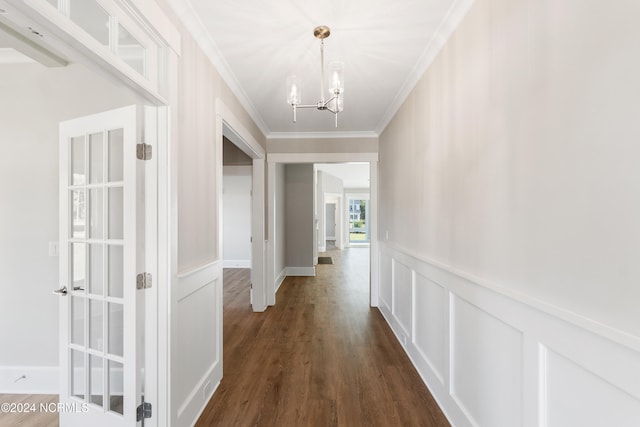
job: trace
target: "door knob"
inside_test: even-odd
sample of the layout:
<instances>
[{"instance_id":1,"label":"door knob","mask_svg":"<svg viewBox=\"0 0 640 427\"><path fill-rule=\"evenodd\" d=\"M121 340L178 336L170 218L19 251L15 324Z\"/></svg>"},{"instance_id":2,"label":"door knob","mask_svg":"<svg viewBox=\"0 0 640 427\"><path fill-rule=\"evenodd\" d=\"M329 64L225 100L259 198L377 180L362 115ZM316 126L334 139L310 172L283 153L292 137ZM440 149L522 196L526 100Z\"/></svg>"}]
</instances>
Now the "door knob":
<instances>
[{"instance_id":1,"label":"door knob","mask_svg":"<svg viewBox=\"0 0 640 427\"><path fill-rule=\"evenodd\" d=\"M67 287L65 286L51 292L55 295L62 296L66 296L67 294Z\"/></svg>"},{"instance_id":2,"label":"door knob","mask_svg":"<svg viewBox=\"0 0 640 427\"><path fill-rule=\"evenodd\" d=\"M65 286L51 292L55 295L62 296L66 296L68 292L67 287ZM75 291L84 291L84 288L80 286L76 286L72 289Z\"/></svg>"}]
</instances>

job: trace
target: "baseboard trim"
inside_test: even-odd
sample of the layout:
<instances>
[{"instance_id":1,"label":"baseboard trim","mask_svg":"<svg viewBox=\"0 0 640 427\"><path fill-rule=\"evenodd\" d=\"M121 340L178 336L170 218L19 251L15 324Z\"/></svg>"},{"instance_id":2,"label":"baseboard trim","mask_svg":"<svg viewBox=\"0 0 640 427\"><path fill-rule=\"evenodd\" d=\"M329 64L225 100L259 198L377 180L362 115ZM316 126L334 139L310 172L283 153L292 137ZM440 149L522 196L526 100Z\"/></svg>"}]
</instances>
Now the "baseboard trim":
<instances>
[{"instance_id":1,"label":"baseboard trim","mask_svg":"<svg viewBox=\"0 0 640 427\"><path fill-rule=\"evenodd\" d=\"M276 279L275 284L275 291L277 294L277 292L284 281L287 275L286 272L286 268L281 271Z\"/></svg>"},{"instance_id":2,"label":"baseboard trim","mask_svg":"<svg viewBox=\"0 0 640 427\"><path fill-rule=\"evenodd\" d=\"M251 268L251 260L224 260L223 263L223 268Z\"/></svg>"},{"instance_id":3,"label":"baseboard trim","mask_svg":"<svg viewBox=\"0 0 640 427\"><path fill-rule=\"evenodd\" d=\"M220 384L221 378L218 378L216 373L222 371L216 368L220 362L218 361L210 366L205 375L198 381L196 385L178 409L177 414L177 418L178 424L185 425L194 425L206 407L208 402Z\"/></svg>"},{"instance_id":4,"label":"baseboard trim","mask_svg":"<svg viewBox=\"0 0 640 427\"><path fill-rule=\"evenodd\" d=\"M59 394L59 368L56 366L52 367L46 366L0 366L0 393L5 394Z\"/></svg>"},{"instance_id":5,"label":"baseboard trim","mask_svg":"<svg viewBox=\"0 0 640 427\"><path fill-rule=\"evenodd\" d=\"M286 267L286 276L301 276L312 277L316 275L316 271L315 267Z\"/></svg>"}]
</instances>

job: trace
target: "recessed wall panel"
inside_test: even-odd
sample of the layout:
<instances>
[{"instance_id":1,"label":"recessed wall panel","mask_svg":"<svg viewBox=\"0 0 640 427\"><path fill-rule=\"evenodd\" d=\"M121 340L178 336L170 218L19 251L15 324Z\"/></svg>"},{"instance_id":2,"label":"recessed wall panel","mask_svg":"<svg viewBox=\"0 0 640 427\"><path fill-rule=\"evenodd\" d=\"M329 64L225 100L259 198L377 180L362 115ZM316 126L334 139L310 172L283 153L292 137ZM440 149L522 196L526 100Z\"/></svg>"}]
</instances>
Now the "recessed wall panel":
<instances>
[{"instance_id":1,"label":"recessed wall panel","mask_svg":"<svg viewBox=\"0 0 640 427\"><path fill-rule=\"evenodd\" d=\"M180 351L177 356L182 376L177 383L177 395L180 402L187 398L192 391L196 388L203 375L214 365L218 363L217 357L218 353L217 343L221 342L221 338L217 336L218 332L216 309L218 307L216 287L221 285L221 279L217 279L202 286L183 298L178 302L177 311L178 324L176 333L176 337Z\"/></svg>"},{"instance_id":2,"label":"recessed wall panel","mask_svg":"<svg viewBox=\"0 0 640 427\"><path fill-rule=\"evenodd\" d=\"M388 307L391 308L392 302L392 259L384 253L380 255L380 294L381 302Z\"/></svg>"},{"instance_id":3,"label":"recessed wall panel","mask_svg":"<svg viewBox=\"0 0 640 427\"><path fill-rule=\"evenodd\" d=\"M523 367L523 338L521 332L479 308L458 297L454 297L451 314L452 318L451 394L467 415L479 426L504 427L517 427L522 425Z\"/></svg>"},{"instance_id":4,"label":"recessed wall panel","mask_svg":"<svg viewBox=\"0 0 640 427\"><path fill-rule=\"evenodd\" d=\"M547 352L546 389L547 427L577 426L584 427L596 427L605 426L628 427L640 426L640 400L634 397L602 378L564 357L552 351Z\"/></svg>"},{"instance_id":5,"label":"recessed wall panel","mask_svg":"<svg viewBox=\"0 0 640 427\"><path fill-rule=\"evenodd\" d=\"M439 285L419 274L416 274L414 310L414 343L421 354L427 360L438 375L440 379L444 378L445 344L445 327L446 323L444 301L445 290Z\"/></svg>"},{"instance_id":6,"label":"recessed wall panel","mask_svg":"<svg viewBox=\"0 0 640 427\"><path fill-rule=\"evenodd\" d=\"M412 329L411 327L412 311L412 274L410 269L405 265L394 260L394 269L393 267L394 282L393 309L393 313L405 331L410 333Z\"/></svg>"}]
</instances>

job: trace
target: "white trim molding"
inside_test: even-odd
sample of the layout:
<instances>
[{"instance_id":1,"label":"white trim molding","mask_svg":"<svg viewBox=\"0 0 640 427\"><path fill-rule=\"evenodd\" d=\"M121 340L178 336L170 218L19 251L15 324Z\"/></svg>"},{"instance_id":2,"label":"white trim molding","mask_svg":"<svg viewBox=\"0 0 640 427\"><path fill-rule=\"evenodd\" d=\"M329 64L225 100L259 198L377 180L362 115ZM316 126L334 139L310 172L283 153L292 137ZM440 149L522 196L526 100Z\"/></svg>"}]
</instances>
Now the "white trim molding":
<instances>
[{"instance_id":1,"label":"white trim molding","mask_svg":"<svg viewBox=\"0 0 640 427\"><path fill-rule=\"evenodd\" d=\"M309 139L338 139L361 138L377 138L379 137L378 133L371 131L345 131L343 132L272 132L267 135L267 139L296 139L300 140Z\"/></svg>"},{"instance_id":2,"label":"white trim molding","mask_svg":"<svg viewBox=\"0 0 640 427\"><path fill-rule=\"evenodd\" d=\"M442 266L387 243L379 243L380 310L426 384L451 423L456 426L528 427L561 425L566 426L597 427L602 425L631 426L640 424L640 338L620 340L616 334L601 334L599 329L588 327L584 320L570 319L573 314L556 315L555 310L544 310L524 299L502 292L498 288L475 281Z\"/></svg>"},{"instance_id":3,"label":"white trim molding","mask_svg":"<svg viewBox=\"0 0 640 427\"><path fill-rule=\"evenodd\" d=\"M396 96L383 115L375 130L378 135L382 134L387 126L398 111L406 99L424 74L465 16L475 2L475 0L455 0L442 22L418 60L412 71L402 85Z\"/></svg>"},{"instance_id":4,"label":"white trim molding","mask_svg":"<svg viewBox=\"0 0 640 427\"><path fill-rule=\"evenodd\" d=\"M287 276L300 276L311 277L316 276L316 271L315 267L285 267L286 275Z\"/></svg>"},{"instance_id":5,"label":"white trim molding","mask_svg":"<svg viewBox=\"0 0 640 427\"><path fill-rule=\"evenodd\" d=\"M250 269L251 267L251 261L250 259L248 260L224 260L223 263L223 268L231 268Z\"/></svg>"},{"instance_id":6,"label":"white trim molding","mask_svg":"<svg viewBox=\"0 0 640 427\"><path fill-rule=\"evenodd\" d=\"M60 390L60 375L58 366L0 366L0 394L59 394Z\"/></svg>"},{"instance_id":7,"label":"white trim molding","mask_svg":"<svg viewBox=\"0 0 640 427\"><path fill-rule=\"evenodd\" d=\"M286 272L286 268L280 272L275 281L275 292L276 294L282 284L286 278L287 277Z\"/></svg>"},{"instance_id":8,"label":"white trim molding","mask_svg":"<svg viewBox=\"0 0 640 427\"><path fill-rule=\"evenodd\" d=\"M259 128L264 135L268 135L269 131L263 119L241 86L224 57L191 4L182 0L167 0L168 3L212 63L224 81L254 122Z\"/></svg>"},{"instance_id":9,"label":"white trim molding","mask_svg":"<svg viewBox=\"0 0 640 427\"><path fill-rule=\"evenodd\" d=\"M335 163L358 162L378 162L378 152L373 153L267 153L267 161L270 163Z\"/></svg>"}]
</instances>

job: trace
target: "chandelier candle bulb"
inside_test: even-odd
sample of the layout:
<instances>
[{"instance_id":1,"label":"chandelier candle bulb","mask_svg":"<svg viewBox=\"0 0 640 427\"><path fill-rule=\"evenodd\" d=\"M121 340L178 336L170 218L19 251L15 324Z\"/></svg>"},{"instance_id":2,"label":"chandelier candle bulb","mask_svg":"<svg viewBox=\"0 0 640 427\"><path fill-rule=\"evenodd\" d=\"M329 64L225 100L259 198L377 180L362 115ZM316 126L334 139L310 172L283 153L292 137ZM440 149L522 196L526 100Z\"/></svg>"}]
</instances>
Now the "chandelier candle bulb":
<instances>
[{"instance_id":1,"label":"chandelier candle bulb","mask_svg":"<svg viewBox=\"0 0 640 427\"><path fill-rule=\"evenodd\" d=\"M331 78L331 81L329 87L331 88L329 90L332 95L336 95L344 91L343 63L338 61L332 61L329 66Z\"/></svg>"},{"instance_id":2,"label":"chandelier candle bulb","mask_svg":"<svg viewBox=\"0 0 640 427\"><path fill-rule=\"evenodd\" d=\"M290 76L287 80L287 103L291 105L296 105L301 103L301 92L299 86L297 82L297 76Z\"/></svg>"}]
</instances>

